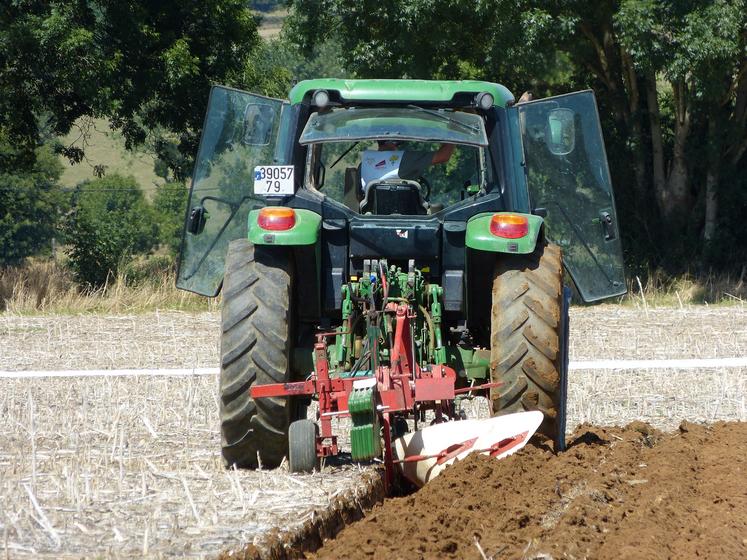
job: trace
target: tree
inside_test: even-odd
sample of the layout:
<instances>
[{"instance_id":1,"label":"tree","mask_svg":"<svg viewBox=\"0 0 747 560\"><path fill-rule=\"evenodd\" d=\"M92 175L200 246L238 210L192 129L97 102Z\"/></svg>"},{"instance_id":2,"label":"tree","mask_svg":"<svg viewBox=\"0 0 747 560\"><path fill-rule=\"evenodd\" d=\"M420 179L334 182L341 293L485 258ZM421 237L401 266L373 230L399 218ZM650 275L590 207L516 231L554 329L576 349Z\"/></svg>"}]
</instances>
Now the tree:
<instances>
[{"instance_id":1,"label":"tree","mask_svg":"<svg viewBox=\"0 0 747 560\"><path fill-rule=\"evenodd\" d=\"M64 199L64 195L58 181L62 171L62 166L50 145L46 145L36 149L32 168L23 173L10 172L10 167L0 167L0 265L15 264L47 247L55 234L59 211ZM0 151L10 159L14 158L16 153L9 144L0 139Z\"/></svg>"},{"instance_id":2,"label":"tree","mask_svg":"<svg viewBox=\"0 0 747 560\"><path fill-rule=\"evenodd\" d=\"M109 176L80 184L73 195L73 210L66 224L67 243L70 247L69 253L71 266L78 280L89 287L99 287L105 284L110 277L116 275L120 266L127 264L133 254L149 251L158 241L158 227L152 211L135 179L114 174Z\"/></svg>"},{"instance_id":3,"label":"tree","mask_svg":"<svg viewBox=\"0 0 747 560\"><path fill-rule=\"evenodd\" d=\"M385 0L376 4L361 0L293 1L289 35L308 54L321 40L338 42L344 65L359 77L482 79L502 82L517 94L529 88L539 97L591 87L597 94L629 263L667 267L675 271L706 263L710 250L746 231L744 221L735 220L732 206L720 211L719 198L747 207L745 168L747 148L747 11L744 0L601 0L597 2L525 0L482 0L472 3L443 0Z\"/></svg>"},{"instance_id":4,"label":"tree","mask_svg":"<svg viewBox=\"0 0 747 560\"><path fill-rule=\"evenodd\" d=\"M671 223L689 217L699 195L706 198L704 237L711 240L715 231L717 214L716 189L722 165L738 165L747 147L745 124L747 101L747 9L743 1L655 1L625 0L615 18L623 47L630 55L636 72L645 79L652 145L654 189L660 212ZM661 126L660 107L662 101L671 105L673 134L669 161L666 161L664 133ZM688 161L694 150L701 155L706 177L706 188L691 188L690 180L694 170ZM704 143L696 140L698 147L692 146L690 140L695 129L708 140Z\"/></svg>"},{"instance_id":5,"label":"tree","mask_svg":"<svg viewBox=\"0 0 747 560\"><path fill-rule=\"evenodd\" d=\"M310 55L319 44L328 41L339 44L339 54L346 68L358 77L448 79L495 79L499 75L501 82L513 89L534 83L534 76L550 76L556 55L544 45L562 30L549 15L533 8L533 2L501 0L474 2L452 2L444 0L388 0L374 4L365 0L312 0L293 2L286 36L294 41L306 55Z\"/></svg>"},{"instance_id":6,"label":"tree","mask_svg":"<svg viewBox=\"0 0 747 560\"><path fill-rule=\"evenodd\" d=\"M159 125L177 135L177 143L183 153L194 154L210 85L217 81L230 81L259 42L256 20L243 0L222 0L166 2L91 0L68 0L56 2L30 1L5 3L0 12L0 127L9 140L24 148L25 155L33 154L39 139L38 117L45 113L50 115L50 127L57 136L64 136L78 118L85 115L110 118L113 127L122 131L128 147L142 143L151 127ZM61 151L72 160L79 161L83 156L80 146L66 146Z\"/></svg>"},{"instance_id":7,"label":"tree","mask_svg":"<svg viewBox=\"0 0 747 560\"><path fill-rule=\"evenodd\" d=\"M153 202L153 206L158 226L160 243L169 248L170 253L174 256L178 254L181 242L188 196L188 191L183 183L177 182L170 182L158 187Z\"/></svg>"}]
</instances>

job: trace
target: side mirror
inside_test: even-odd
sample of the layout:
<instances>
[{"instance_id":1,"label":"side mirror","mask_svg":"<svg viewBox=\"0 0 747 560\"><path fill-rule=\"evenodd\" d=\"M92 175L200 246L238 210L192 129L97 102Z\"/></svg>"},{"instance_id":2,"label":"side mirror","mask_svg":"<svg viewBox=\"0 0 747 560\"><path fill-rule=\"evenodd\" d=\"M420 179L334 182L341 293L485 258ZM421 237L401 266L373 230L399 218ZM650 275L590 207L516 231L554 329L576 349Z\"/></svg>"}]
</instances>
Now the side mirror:
<instances>
[{"instance_id":1,"label":"side mirror","mask_svg":"<svg viewBox=\"0 0 747 560\"><path fill-rule=\"evenodd\" d=\"M251 103L246 106L244 113L242 135L241 140L244 145L256 146L269 145L276 113L273 106L255 103Z\"/></svg>"},{"instance_id":2,"label":"side mirror","mask_svg":"<svg viewBox=\"0 0 747 560\"><path fill-rule=\"evenodd\" d=\"M557 108L549 111L545 131L545 142L550 152L556 155L566 155L571 153L575 147L575 114L572 110L565 108Z\"/></svg>"},{"instance_id":3,"label":"side mirror","mask_svg":"<svg viewBox=\"0 0 747 560\"><path fill-rule=\"evenodd\" d=\"M203 232L208 217L208 213L204 206L199 206L191 208L187 221L186 228L187 232L194 235L198 235Z\"/></svg>"}]
</instances>

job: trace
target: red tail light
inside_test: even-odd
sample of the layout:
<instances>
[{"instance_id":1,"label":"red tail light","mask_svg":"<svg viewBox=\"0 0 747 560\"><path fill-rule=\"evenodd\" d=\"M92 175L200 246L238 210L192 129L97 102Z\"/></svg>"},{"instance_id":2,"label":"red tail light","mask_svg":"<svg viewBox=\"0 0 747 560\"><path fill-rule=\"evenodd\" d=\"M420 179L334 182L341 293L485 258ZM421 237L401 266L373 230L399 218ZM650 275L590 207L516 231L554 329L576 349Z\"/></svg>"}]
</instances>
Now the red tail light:
<instances>
[{"instance_id":1,"label":"red tail light","mask_svg":"<svg viewBox=\"0 0 747 560\"><path fill-rule=\"evenodd\" d=\"M258 218L258 225L263 229L273 231L282 231L290 229L296 224L296 215L293 209L282 207L266 207L260 210Z\"/></svg>"},{"instance_id":2,"label":"red tail light","mask_svg":"<svg viewBox=\"0 0 747 560\"><path fill-rule=\"evenodd\" d=\"M526 217L521 215L504 213L506 214L494 214L490 223L490 231L493 235L504 238L513 239L524 237L528 232L528 221Z\"/></svg>"}]
</instances>

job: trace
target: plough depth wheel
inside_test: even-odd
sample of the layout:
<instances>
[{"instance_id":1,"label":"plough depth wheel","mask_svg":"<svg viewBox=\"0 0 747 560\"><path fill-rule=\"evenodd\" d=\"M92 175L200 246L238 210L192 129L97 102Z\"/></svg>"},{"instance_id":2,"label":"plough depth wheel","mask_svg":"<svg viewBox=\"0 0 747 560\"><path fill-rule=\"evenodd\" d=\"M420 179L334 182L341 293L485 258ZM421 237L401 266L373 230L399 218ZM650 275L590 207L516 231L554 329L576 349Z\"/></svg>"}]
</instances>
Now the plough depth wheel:
<instances>
[{"instance_id":1,"label":"plough depth wheel","mask_svg":"<svg viewBox=\"0 0 747 560\"><path fill-rule=\"evenodd\" d=\"M317 468L319 463L317 455L316 440L319 432L316 423L311 420L305 419L294 421L290 426L288 451L289 469L292 472L310 472Z\"/></svg>"}]
</instances>

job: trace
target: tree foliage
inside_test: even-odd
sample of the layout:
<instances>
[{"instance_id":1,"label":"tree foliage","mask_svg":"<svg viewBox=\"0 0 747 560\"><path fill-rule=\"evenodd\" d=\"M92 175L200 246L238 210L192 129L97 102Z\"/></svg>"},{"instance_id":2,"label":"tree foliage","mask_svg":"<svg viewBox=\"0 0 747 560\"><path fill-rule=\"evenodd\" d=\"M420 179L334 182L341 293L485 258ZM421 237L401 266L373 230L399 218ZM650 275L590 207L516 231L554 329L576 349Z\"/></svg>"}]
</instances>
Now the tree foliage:
<instances>
[{"instance_id":1,"label":"tree foliage","mask_svg":"<svg viewBox=\"0 0 747 560\"><path fill-rule=\"evenodd\" d=\"M255 19L246 3L240 0L222 0L165 2L94 0L74 0L47 2L36 0L18 0L4 3L0 11L0 127L9 140L24 148L27 156L33 152L39 140L38 117L48 114L52 131L58 136L64 136L82 115L109 117L113 127L122 131L128 147L144 142L150 128L158 125L177 135L177 143L182 153L194 153L211 82L230 81L259 42ZM68 147L62 151L73 161L83 158L81 147Z\"/></svg>"},{"instance_id":2,"label":"tree foliage","mask_svg":"<svg viewBox=\"0 0 747 560\"><path fill-rule=\"evenodd\" d=\"M35 150L35 160L31 168L22 173L17 173L6 167L0 167L0 265L16 264L26 257L37 253L49 245L55 234L55 227L65 198L58 181L63 168L50 146L46 145ZM0 140L0 151L11 159L15 158L16 152L7 142Z\"/></svg>"},{"instance_id":3,"label":"tree foliage","mask_svg":"<svg viewBox=\"0 0 747 560\"><path fill-rule=\"evenodd\" d=\"M337 41L344 66L360 77L479 79L502 82L517 94L532 89L536 98L590 87L596 92L602 118L629 266L664 266L676 271L699 265L733 266L732 241L747 234L744 221L735 217L747 208L747 8L744 0L604 0L597 2L526 0L479 0L475 2L453 2L446 0L385 0L374 4L365 0L315 0L293 2L288 35L307 54L321 41ZM747 261L745 244L736 246L741 263Z\"/></svg>"},{"instance_id":4,"label":"tree foliage","mask_svg":"<svg viewBox=\"0 0 747 560\"><path fill-rule=\"evenodd\" d=\"M94 288L104 285L110 277L116 275L120 267L127 264L134 253L142 253L151 250L158 240L158 226L152 211L135 179L113 174L104 178L82 183L73 194L73 210L66 224L67 241L71 266L79 282Z\"/></svg>"},{"instance_id":5,"label":"tree foliage","mask_svg":"<svg viewBox=\"0 0 747 560\"><path fill-rule=\"evenodd\" d=\"M153 208L158 225L159 237L159 242L167 247L173 256L177 255L180 247L188 197L188 190L182 182L170 182L158 187L153 202Z\"/></svg>"}]
</instances>

